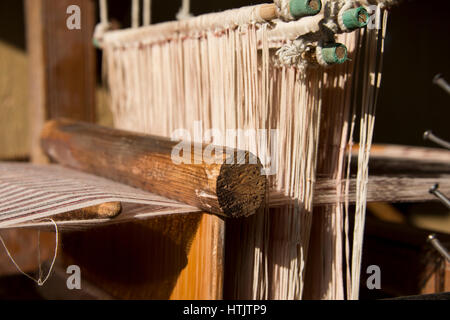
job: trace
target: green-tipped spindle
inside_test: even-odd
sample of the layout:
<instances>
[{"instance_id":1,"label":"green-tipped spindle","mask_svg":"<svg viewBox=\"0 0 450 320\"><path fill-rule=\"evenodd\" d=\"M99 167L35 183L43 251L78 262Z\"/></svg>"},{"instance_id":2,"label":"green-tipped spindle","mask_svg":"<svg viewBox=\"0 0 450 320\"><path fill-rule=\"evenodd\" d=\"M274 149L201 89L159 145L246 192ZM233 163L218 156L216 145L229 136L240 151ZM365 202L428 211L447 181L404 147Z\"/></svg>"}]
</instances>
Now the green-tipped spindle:
<instances>
[{"instance_id":1,"label":"green-tipped spindle","mask_svg":"<svg viewBox=\"0 0 450 320\"><path fill-rule=\"evenodd\" d=\"M296 19L298 19L305 16L310 16L315 15L319 13L322 7L322 3L321 0L291 0L289 6L291 15Z\"/></svg>"},{"instance_id":2,"label":"green-tipped spindle","mask_svg":"<svg viewBox=\"0 0 450 320\"><path fill-rule=\"evenodd\" d=\"M342 16L343 20L343 23L347 29L352 30L359 28L365 27L368 24L369 20L369 15L366 9L362 7L360 7L356 8L350 9L344 12Z\"/></svg>"},{"instance_id":3,"label":"green-tipped spindle","mask_svg":"<svg viewBox=\"0 0 450 320\"><path fill-rule=\"evenodd\" d=\"M328 64L340 64L344 63L347 59L347 49L345 45L338 43L332 43L334 44L327 45L322 48L322 57L324 61Z\"/></svg>"}]
</instances>

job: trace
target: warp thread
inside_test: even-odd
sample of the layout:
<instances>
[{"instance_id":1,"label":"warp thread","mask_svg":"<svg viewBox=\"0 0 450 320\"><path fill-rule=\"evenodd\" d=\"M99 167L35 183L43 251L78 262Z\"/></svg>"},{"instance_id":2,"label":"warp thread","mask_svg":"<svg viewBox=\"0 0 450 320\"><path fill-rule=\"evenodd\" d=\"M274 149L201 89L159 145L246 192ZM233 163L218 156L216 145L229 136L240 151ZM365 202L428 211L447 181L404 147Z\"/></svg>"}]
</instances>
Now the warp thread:
<instances>
[{"instance_id":1,"label":"warp thread","mask_svg":"<svg viewBox=\"0 0 450 320\"><path fill-rule=\"evenodd\" d=\"M111 26L108 20L108 7L107 0L99 0L99 5L100 21L96 26L94 31L93 40L94 46L100 48L103 46L103 41L105 33L109 30Z\"/></svg>"},{"instance_id":2,"label":"warp thread","mask_svg":"<svg viewBox=\"0 0 450 320\"><path fill-rule=\"evenodd\" d=\"M140 1L138 0L132 0L132 17L131 15L132 23L132 28L138 28L139 26L139 19Z\"/></svg>"},{"instance_id":3,"label":"warp thread","mask_svg":"<svg viewBox=\"0 0 450 320\"><path fill-rule=\"evenodd\" d=\"M143 13L143 25L146 26L150 25L151 23L151 15L152 1L150 0L144 0Z\"/></svg>"},{"instance_id":4,"label":"warp thread","mask_svg":"<svg viewBox=\"0 0 450 320\"><path fill-rule=\"evenodd\" d=\"M182 5L179 10L176 16L177 20L181 21L182 20L186 20L193 17L192 16L190 6L190 0L183 0L182 3Z\"/></svg>"},{"instance_id":5,"label":"warp thread","mask_svg":"<svg viewBox=\"0 0 450 320\"><path fill-rule=\"evenodd\" d=\"M108 67L112 98L112 106L117 127L148 133L168 136L177 128L184 128L190 132L194 129L192 124L201 118L204 132L214 127L221 132L231 128L278 128L283 142L274 152L278 166L273 185L286 195L304 205L281 208L278 214L263 213L255 223L248 226L249 231L240 243L245 265L235 277L236 295L247 298L296 299L302 298L311 226L312 194L316 171L315 165L318 151L322 103L333 110L341 107L342 112L327 112L324 124L333 129L330 134L333 138L337 132L343 136L347 128L338 126L350 103L352 64L341 65L334 70L303 73L300 69L274 66L269 48L273 40L266 21L262 26L248 22L254 8L246 8L219 14L207 15L186 21L167 24L132 32L111 33L107 36ZM277 39L291 40L295 46L279 51L278 57L283 53L286 61L294 62L316 42L320 45L335 41L335 35L340 29L336 17L345 2L340 0L339 5L329 4L327 19L322 16L309 17L303 22L280 23L283 30L293 24L299 34L310 34L297 39L281 34ZM341 248L342 238L339 227L334 232L325 234L327 240L326 255L320 289L329 298L343 298L343 275L340 254L334 254L333 248ZM242 148L258 154L258 150L271 150L276 141L259 141L255 137L248 141L243 141ZM340 40L352 52L359 41L358 32L339 35ZM336 219L332 208L327 210L326 225L344 226L341 213ZM322 90L339 93L345 89L344 102L330 94L322 94ZM266 244L273 240L284 250L274 250ZM190 37L194 31L203 30L202 37ZM365 189L360 187L359 203L363 202ZM355 251L354 265L358 266L359 249ZM359 279L355 268L351 268L353 279ZM224 28L226 32L215 32L216 28ZM365 122L365 128L372 127L372 123ZM240 145L239 140L233 141L229 144ZM258 46L263 48L259 59ZM358 296L354 289L349 296ZM329 148L321 150L324 157ZM373 100L369 95L364 104ZM270 226L270 236L264 231ZM344 150L339 158L344 160Z\"/></svg>"}]
</instances>

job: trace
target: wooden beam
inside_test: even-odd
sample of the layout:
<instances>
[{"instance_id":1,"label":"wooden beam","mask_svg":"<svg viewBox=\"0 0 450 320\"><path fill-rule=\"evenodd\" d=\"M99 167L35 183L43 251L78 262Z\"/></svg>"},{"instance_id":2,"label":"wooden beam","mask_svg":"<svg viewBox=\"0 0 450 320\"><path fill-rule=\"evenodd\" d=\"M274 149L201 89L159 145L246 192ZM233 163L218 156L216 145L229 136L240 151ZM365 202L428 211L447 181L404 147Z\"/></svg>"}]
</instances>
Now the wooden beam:
<instances>
[{"instance_id":1,"label":"wooden beam","mask_svg":"<svg viewBox=\"0 0 450 320\"><path fill-rule=\"evenodd\" d=\"M92 36L95 24L95 9L93 0L25 0L27 39L27 43L30 62L29 79L30 86L29 99L31 126L31 156L33 161L37 163L44 163L48 161L40 148L39 135L46 120L58 117L63 117L91 122L95 120L95 95L96 83L95 50L92 44ZM66 23L69 16L66 9L71 5L79 5L81 16L81 29L69 30Z\"/></svg>"},{"instance_id":2,"label":"wooden beam","mask_svg":"<svg viewBox=\"0 0 450 320\"><path fill-rule=\"evenodd\" d=\"M440 148L429 148L409 146L399 145L375 145L371 149L369 166L371 175L407 175L420 177L446 174L450 174L450 151ZM358 145L352 149L352 169L356 169L358 150Z\"/></svg>"},{"instance_id":3,"label":"wooden beam","mask_svg":"<svg viewBox=\"0 0 450 320\"><path fill-rule=\"evenodd\" d=\"M438 200L435 196L429 193L429 189L436 183L440 184L440 190L446 194L450 194L450 176L445 174L432 177L393 176L373 176L369 178L367 197L367 202L418 202ZM338 196L335 188L336 184L331 181L321 181L319 180L315 188L314 204L330 204L338 202L343 202L346 200L344 195ZM356 179L350 180L350 192L348 196L348 201L353 204L356 200Z\"/></svg>"},{"instance_id":4,"label":"wooden beam","mask_svg":"<svg viewBox=\"0 0 450 320\"><path fill-rule=\"evenodd\" d=\"M265 180L258 172L261 166L230 166L229 170L239 170L231 173L223 168L224 162L217 165L174 165L170 156L173 148L177 143L167 139L133 134L127 132L103 128L87 124L69 122L61 120L48 123L43 132L43 144L49 155L60 163L142 188L214 213L229 216L247 215L259 207L264 196ZM437 156L424 159L387 156L374 156L371 162L376 168L382 168L378 163L383 162L384 171L375 171L381 176L370 176L367 197L368 202L414 202L436 200L428 191L431 186L438 183L443 194L450 194L450 169L446 163L439 165ZM341 182L320 178L315 185L314 205L333 204L347 200L351 203L355 203L356 179L349 180L349 193L347 197L338 189L344 190L347 182L344 178ZM270 206L274 207L287 204L290 200L279 192L271 191L269 201ZM240 194L225 197L234 200L239 204L230 204L219 199L224 194L220 187L226 187L230 192L236 187ZM192 145L192 163L198 149ZM417 150L408 148L410 154L417 155ZM255 196L258 201L253 203L247 201ZM414 167L420 174L411 176ZM236 176L247 183L243 184L235 180ZM439 151L435 151L441 157L448 155ZM405 172L393 176L392 171ZM431 156L433 150L421 150L426 151ZM441 174L435 170L436 166L441 170ZM199 149L203 152L205 145ZM245 197L239 200L235 197ZM219 183L220 179L226 182Z\"/></svg>"},{"instance_id":5,"label":"wooden beam","mask_svg":"<svg viewBox=\"0 0 450 320\"><path fill-rule=\"evenodd\" d=\"M450 195L450 174L437 174L429 176L415 176L402 175L380 176L370 176L368 183L367 202L412 202L439 201L436 197L429 193L429 189L435 184L439 184L439 190L445 194ZM339 181L326 179L319 179L316 183L314 189L314 205L326 205L347 202L354 204L356 200L356 179L350 179L349 184L349 193L346 195L338 190L345 190L347 179ZM272 189L269 196L269 203L270 207L277 207L289 204L291 200L281 192Z\"/></svg>"},{"instance_id":6,"label":"wooden beam","mask_svg":"<svg viewBox=\"0 0 450 320\"><path fill-rule=\"evenodd\" d=\"M217 155L206 152L209 145L189 144L184 150L183 156L187 163L178 163L173 159L172 152L180 143L166 138L144 135L102 127L90 124L63 120L47 122L42 133L42 147L52 159L64 165L101 176L152 192L180 202L188 204L209 212L227 217L237 217L251 215L259 208L264 199L266 188L266 178L262 173L262 165L251 153L234 150L228 154Z\"/></svg>"}]
</instances>

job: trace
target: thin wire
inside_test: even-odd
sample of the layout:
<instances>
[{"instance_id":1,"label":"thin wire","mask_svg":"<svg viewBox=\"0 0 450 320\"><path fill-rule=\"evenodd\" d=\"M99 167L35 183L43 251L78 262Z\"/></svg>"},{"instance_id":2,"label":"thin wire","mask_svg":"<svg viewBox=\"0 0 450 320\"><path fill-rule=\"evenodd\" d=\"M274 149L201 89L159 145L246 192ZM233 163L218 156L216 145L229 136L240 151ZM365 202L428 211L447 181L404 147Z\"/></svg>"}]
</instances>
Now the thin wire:
<instances>
[{"instance_id":1,"label":"thin wire","mask_svg":"<svg viewBox=\"0 0 450 320\"><path fill-rule=\"evenodd\" d=\"M38 276L39 274L39 280L40 278L41 280L43 271L42 272L41 258L40 241L40 237L41 233L39 228L37 235L37 241L38 247L37 245L38 251L38 261L39 271Z\"/></svg>"},{"instance_id":2,"label":"thin wire","mask_svg":"<svg viewBox=\"0 0 450 320\"><path fill-rule=\"evenodd\" d=\"M22 270L12 256L5 243L3 238L0 235L0 241L5 249L8 256L14 265L20 273L32 280L40 286L44 285L50 276L54 266L57 257L59 242L59 234L58 227L56 223L53 219L44 219L51 221L55 228L55 251L53 259L48 272L47 276L42 281L42 269L40 261L40 230L38 233L39 236L38 241L38 248L39 270L39 277L37 280Z\"/></svg>"}]
</instances>

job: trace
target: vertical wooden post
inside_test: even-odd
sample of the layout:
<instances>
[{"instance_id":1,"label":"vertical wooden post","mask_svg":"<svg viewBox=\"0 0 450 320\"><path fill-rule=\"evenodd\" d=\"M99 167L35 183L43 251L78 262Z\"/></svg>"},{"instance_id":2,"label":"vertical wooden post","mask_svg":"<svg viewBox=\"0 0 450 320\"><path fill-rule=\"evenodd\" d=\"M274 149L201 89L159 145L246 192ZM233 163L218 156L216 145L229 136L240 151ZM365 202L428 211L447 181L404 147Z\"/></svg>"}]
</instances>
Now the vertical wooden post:
<instances>
[{"instance_id":1,"label":"vertical wooden post","mask_svg":"<svg viewBox=\"0 0 450 320\"><path fill-rule=\"evenodd\" d=\"M180 273L170 296L171 300L216 300L223 299L223 289L224 273L225 221L220 217L208 214L202 214L199 226L194 237L188 254L186 267Z\"/></svg>"},{"instance_id":2,"label":"vertical wooden post","mask_svg":"<svg viewBox=\"0 0 450 320\"><path fill-rule=\"evenodd\" d=\"M46 120L58 117L62 117L93 122L95 118L95 98L96 82L95 49L92 44L92 37L95 26L95 8L93 0L25 0L27 43L30 60L30 86L29 99L31 118L31 157L33 162L42 163L47 161L40 148L39 138L42 127ZM70 5L77 5L80 9L81 28L70 30L67 26L67 19L72 15L66 11Z\"/></svg>"},{"instance_id":3,"label":"vertical wooden post","mask_svg":"<svg viewBox=\"0 0 450 320\"><path fill-rule=\"evenodd\" d=\"M84 278L101 291L117 299L141 299L206 300L223 299L224 219L204 212L183 215L163 216L148 220L71 233L63 233L61 238L64 251L63 260L63 267L73 264L79 265Z\"/></svg>"},{"instance_id":4,"label":"vertical wooden post","mask_svg":"<svg viewBox=\"0 0 450 320\"><path fill-rule=\"evenodd\" d=\"M46 163L47 159L40 147L40 138L41 130L46 120L58 117L63 117L92 122L95 118L95 98L96 82L95 49L92 44L92 36L95 25L95 13L94 0L25 0L25 11L27 42L27 49L29 57L29 96L31 160L36 163ZM20 266L26 271L32 271L38 268L35 253L38 247L36 232L21 230L6 230L2 233ZM71 5L78 5L81 11L81 30L68 30L66 21L69 16L66 9ZM42 249L41 256L42 260L48 259L53 255L54 247L54 235L50 233L42 234L41 245ZM16 271L6 254L0 252L0 274L9 274Z\"/></svg>"}]
</instances>

